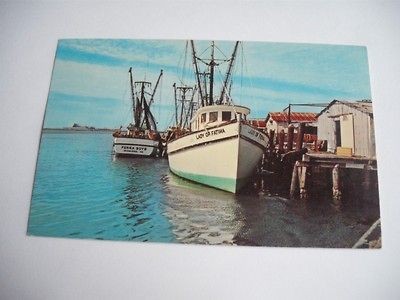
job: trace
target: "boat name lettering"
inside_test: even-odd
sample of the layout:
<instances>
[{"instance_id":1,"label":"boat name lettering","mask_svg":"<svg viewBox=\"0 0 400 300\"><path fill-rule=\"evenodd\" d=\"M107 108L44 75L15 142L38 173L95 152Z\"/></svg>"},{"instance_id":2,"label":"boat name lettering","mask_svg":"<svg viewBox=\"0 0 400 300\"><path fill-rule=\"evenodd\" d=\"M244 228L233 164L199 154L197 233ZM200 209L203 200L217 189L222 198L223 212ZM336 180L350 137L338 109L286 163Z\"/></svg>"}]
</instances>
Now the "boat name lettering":
<instances>
[{"instance_id":1,"label":"boat name lettering","mask_svg":"<svg viewBox=\"0 0 400 300\"><path fill-rule=\"evenodd\" d=\"M142 152L146 150L146 147L136 146L129 146L123 145L125 146L121 146L122 149L128 152L137 152L142 153L144 153Z\"/></svg>"},{"instance_id":2,"label":"boat name lettering","mask_svg":"<svg viewBox=\"0 0 400 300\"><path fill-rule=\"evenodd\" d=\"M218 135L226 132L225 131L222 127L222 129L217 129L209 131L203 132L205 133L200 133L196 135L196 139L202 139L202 138L211 136Z\"/></svg>"},{"instance_id":3,"label":"boat name lettering","mask_svg":"<svg viewBox=\"0 0 400 300\"><path fill-rule=\"evenodd\" d=\"M248 132L249 134L254 136L255 137L261 139L259 140L264 140L264 136L259 132L253 129L250 129Z\"/></svg>"}]
</instances>

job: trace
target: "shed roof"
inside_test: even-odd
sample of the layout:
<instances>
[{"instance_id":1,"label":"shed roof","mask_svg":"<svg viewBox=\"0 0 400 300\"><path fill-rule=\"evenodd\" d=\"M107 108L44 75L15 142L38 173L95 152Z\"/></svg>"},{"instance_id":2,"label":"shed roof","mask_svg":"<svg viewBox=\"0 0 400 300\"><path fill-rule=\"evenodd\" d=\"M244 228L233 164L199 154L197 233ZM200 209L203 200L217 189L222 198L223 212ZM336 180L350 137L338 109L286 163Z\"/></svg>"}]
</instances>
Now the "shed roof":
<instances>
[{"instance_id":1,"label":"shed roof","mask_svg":"<svg viewBox=\"0 0 400 300\"><path fill-rule=\"evenodd\" d=\"M250 119L248 120L252 126L261 127L266 127L266 123L265 119Z\"/></svg>"},{"instance_id":2,"label":"shed roof","mask_svg":"<svg viewBox=\"0 0 400 300\"><path fill-rule=\"evenodd\" d=\"M290 121L293 123L312 123L317 121L317 115L316 113L304 112L291 112L290 115ZM267 122L270 118L271 119L277 122L287 122L289 121L289 117L287 112L270 112L267 117L266 120Z\"/></svg>"},{"instance_id":3,"label":"shed roof","mask_svg":"<svg viewBox=\"0 0 400 300\"><path fill-rule=\"evenodd\" d=\"M373 114L372 105L372 101L369 100L355 101L352 102L343 100L333 100L329 105L320 112L317 116L318 117L323 113L328 110L331 106L337 103L345 105L364 113L371 115Z\"/></svg>"}]
</instances>

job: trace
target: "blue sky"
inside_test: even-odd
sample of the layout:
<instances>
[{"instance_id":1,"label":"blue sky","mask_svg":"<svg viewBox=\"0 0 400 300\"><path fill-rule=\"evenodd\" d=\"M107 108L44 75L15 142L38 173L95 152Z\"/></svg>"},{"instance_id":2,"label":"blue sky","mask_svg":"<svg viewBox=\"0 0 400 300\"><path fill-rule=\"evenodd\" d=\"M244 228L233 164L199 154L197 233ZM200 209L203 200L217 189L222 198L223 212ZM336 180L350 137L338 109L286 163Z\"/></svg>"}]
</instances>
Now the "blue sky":
<instances>
[{"instance_id":1,"label":"blue sky","mask_svg":"<svg viewBox=\"0 0 400 300\"><path fill-rule=\"evenodd\" d=\"M44 125L48 128L68 127L75 123L98 127L116 128L122 125L126 126L132 120L128 70L132 66L134 80L146 80L155 83L162 68L164 73L152 110L158 122L159 129L163 129L172 124L174 109L173 82L195 85L189 48L185 57L186 41L160 40L73 39L65 39L58 42ZM252 118L266 117L268 112L280 111L290 103L326 103L336 99L358 100L371 98L366 47L359 46L325 45L258 42L243 42L239 49L233 75L232 97L235 104L249 106ZM217 42L216 57L222 59L230 56L235 42ZM221 63L216 72L216 91L219 92L226 69L226 63ZM209 53L209 41L195 42L197 54L206 57Z\"/></svg>"}]
</instances>

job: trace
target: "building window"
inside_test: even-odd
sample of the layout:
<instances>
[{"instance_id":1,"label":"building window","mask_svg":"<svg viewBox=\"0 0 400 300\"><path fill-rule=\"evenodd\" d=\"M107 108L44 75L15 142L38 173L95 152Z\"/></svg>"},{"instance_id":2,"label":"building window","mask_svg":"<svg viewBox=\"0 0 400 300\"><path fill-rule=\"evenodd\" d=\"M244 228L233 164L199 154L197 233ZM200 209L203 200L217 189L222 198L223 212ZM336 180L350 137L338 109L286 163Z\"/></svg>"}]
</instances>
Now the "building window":
<instances>
[{"instance_id":1,"label":"building window","mask_svg":"<svg viewBox=\"0 0 400 300\"><path fill-rule=\"evenodd\" d=\"M231 119L231 112L229 111L223 111L222 114L222 121L230 121Z\"/></svg>"},{"instance_id":2,"label":"building window","mask_svg":"<svg viewBox=\"0 0 400 300\"><path fill-rule=\"evenodd\" d=\"M205 123L206 121L206 113L203 113L201 116L201 123Z\"/></svg>"},{"instance_id":3,"label":"building window","mask_svg":"<svg viewBox=\"0 0 400 300\"><path fill-rule=\"evenodd\" d=\"M216 122L218 119L218 112L210 112L209 116L209 120L210 124L212 122Z\"/></svg>"}]
</instances>

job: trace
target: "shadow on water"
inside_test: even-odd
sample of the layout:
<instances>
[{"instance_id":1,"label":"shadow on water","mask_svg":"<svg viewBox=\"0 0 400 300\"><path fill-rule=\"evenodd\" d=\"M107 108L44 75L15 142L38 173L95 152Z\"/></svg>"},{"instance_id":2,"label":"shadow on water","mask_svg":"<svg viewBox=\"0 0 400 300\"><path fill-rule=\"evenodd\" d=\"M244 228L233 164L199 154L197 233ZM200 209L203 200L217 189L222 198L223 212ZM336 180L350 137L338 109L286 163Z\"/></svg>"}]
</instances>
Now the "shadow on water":
<instances>
[{"instance_id":1,"label":"shadow on water","mask_svg":"<svg viewBox=\"0 0 400 300\"><path fill-rule=\"evenodd\" d=\"M287 193L283 192L276 184L276 180L266 178L264 193L255 193L254 186L250 185L237 197L244 223L239 232L235 235L234 242L240 245L275 246L280 247L322 247L345 248L352 247L360 237L379 216L379 206L377 202L369 201L365 198L353 196L347 196L339 206L335 206L329 193L316 194L306 200L288 200Z\"/></svg>"},{"instance_id":2,"label":"shadow on water","mask_svg":"<svg viewBox=\"0 0 400 300\"><path fill-rule=\"evenodd\" d=\"M377 213L376 207L352 201L347 201L340 212L332 206L329 198L310 199L306 201L291 201L277 193L274 186L266 184L266 189L264 193L260 193L250 184L241 193L236 195L197 184L180 178L172 174L166 174L163 180L167 186L165 215L173 226L172 230L178 242L187 243L252 245L258 246L295 247L351 247L375 220Z\"/></svg>"}]
</instances>

